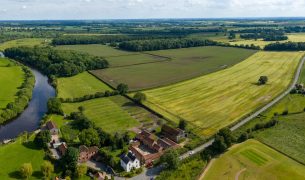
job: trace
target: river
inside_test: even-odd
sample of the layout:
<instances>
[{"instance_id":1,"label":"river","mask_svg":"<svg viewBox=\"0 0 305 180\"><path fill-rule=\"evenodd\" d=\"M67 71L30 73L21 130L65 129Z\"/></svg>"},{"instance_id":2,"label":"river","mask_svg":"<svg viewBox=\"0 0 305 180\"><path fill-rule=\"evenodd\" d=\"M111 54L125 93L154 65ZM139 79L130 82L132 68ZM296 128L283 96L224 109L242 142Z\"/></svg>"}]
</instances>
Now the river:
<instances>
[{"instance_id":1,"label":"river","mask_svg":"<svg viewBox=\"0 0 305 180\"><path fill-rule=\"evenodd\" d=\"M31 69L35 77L36 82L33 91L33 95L31 100L29 103L27 108L15 119L4 125L0 126L0 141L7 139L15 138L17 136L21 133L25 131L30 132L34 131L39 127L39 123L44 114L47 112L47 102L49 98L54 97L55 97L55 90L48 82L48 78L36 70L35 69Z\"/></svg>"}]
</instances>

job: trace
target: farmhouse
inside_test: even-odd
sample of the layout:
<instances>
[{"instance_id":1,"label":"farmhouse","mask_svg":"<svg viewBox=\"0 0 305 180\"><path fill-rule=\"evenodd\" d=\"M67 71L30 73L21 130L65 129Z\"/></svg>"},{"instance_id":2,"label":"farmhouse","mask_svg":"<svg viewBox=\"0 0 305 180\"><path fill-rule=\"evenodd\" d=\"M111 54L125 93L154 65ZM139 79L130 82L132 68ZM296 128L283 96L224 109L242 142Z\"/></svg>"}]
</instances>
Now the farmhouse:
<instances>
[{"instance_id":1,"label":"farmhouse","mask_svg":"<svg viewBox=\"0 0 305 180\"><path fill-rule=\"evenodd\" d=\"M139 141L133 142L129 148L135 156L139 159L141 163L148 165L152 163L155 160L161 157L165 150L169 149L170 148L178 148L179 146L178 144L171 140L167 138L159 138L153 134L145 130L141 131L138 135L137 133L136 139Z\"/></svg>"},{"instance_id":2,"label":"farmhouse","mask_svg":"<svg viewBox=\"0 0 305 180\"><path fill-rule=\"evenodd\" d=\"M140 162L138 158L137 160L137 157L130 151L126 154L121 155L120 160L121 167L127 172L129 172L133 169L137 169L140 168Z\"/></svg>"},{"instance_id":3,"label":"farmhouse","mask_svg":"<svg viewBox=\"0 0 305 180\"><path fill-rule=\"evenodd\" d=\"M174 128L167 125L163 125L161 129L161 133L166 137L176 142L179 142L181 139L186 137L186 135L184 131L178 128Z\"/></svg>"},{"instance_id":4,"label":"farmhouse","mask_svg":"<svg viewBox=\"0 0 305 180\"><path fill-rule=\"evenodd\" d=\"M46 124L46 128L50 131L51 135L55 135L58 134L59 130L56 126L52 121L48 121Z\"/></svg>"},{"instance_id":5,"label":"farmhouse","mask_svg":"<svg viewBox=\"0 0 305 180\"><path fill-rule=\"evenodd\" d=\"M79 148L79 159L78 161L82 163L82 162L86 162L87 161L97 154L99 150L97 146L90 147L84 146L86 145L81 145Z\"/></svg>"}]
</instances>

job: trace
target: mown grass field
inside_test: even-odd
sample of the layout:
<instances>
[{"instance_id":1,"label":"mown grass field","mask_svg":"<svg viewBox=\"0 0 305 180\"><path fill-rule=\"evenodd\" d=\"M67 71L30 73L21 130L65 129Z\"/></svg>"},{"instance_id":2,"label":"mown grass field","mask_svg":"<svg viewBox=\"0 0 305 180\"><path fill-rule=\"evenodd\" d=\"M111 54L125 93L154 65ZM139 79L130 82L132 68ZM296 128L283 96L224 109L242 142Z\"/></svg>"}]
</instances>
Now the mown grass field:
<instances>
[{"instance_id":1,"label":"mown grass field","mask_svg":"<svg viewBox=\"0 0 305 180\"><path fill-rule=\"evenodd\" d=\"M137 53L125 51L119 50L106 45L92 44L94 45L70 45L56 46L56 49L63 50L72 50L90 54L96 56L108 57L115 56L121 56L128 55L137 54Z\"/></svg>"},{"instance_id":2,"label":"mown grass field","mask_svg":"<svg viewBox=\"0 0 305 180\"><path fill-rule=\"evenodd\" d=\"M293 114L286 116L281 117L279 122L276 126L254 134L255 138L290 156L305 164L305 150L304 152L305 144L304 140L305 136L305 113L301 113L299 114Z\"/></svg>"},{"instance_id":3,"label":"mown grass field","mask_svg":"<svg viewBox=\"0 0 305 180\"><path fill-rule=\"evenodd\" d=\"M236 145L230 148L229 151L222 155L214 161L208 169L205 175L201 180L207 180L214 179L212 180L233 179L245 179L249 180L260 179L275 179L284 180L289 179L300 180L305 178L305 166L302 165L280 153L259 142L255 140L249 140L241 144Z\"/></svg>"},{"instance_id":4,"label":"mown grass field","mask_svg":"<svg viewBox=\"0 0 305 180\"><path fill-rule=\"evenodd\" d=\"M147 100L145 104L160 113L176 122L183 118L196 128L195 132L205 136L209 136L215 133L220 129L229 125L237 121L244 116L250 113L259 107L265 104L287 88L293 78L295 70L303 54L302 52L258 52L244 61L228 69L190 80L165 87L144 91L147 96ZM269 82L265 85L261 86L257 85L258 78L263 75L268 76Z\"/></svg>"},{"instance_id":5,"label":"mown grass field","mask_svg":"<svg viewBox=\"0 0 305 180\"><path fill-rule=\"evenodd\" d=\"M132 52L125 51L117 49L114 48L106 45L102 45L94 44L92 45L73 45L57 46L56 48L60 50L70 50L82 52L91 54L91 55L104 57L109 63L111 68L112 67L117 67L134 65L138 64L142 64L151 63L169 60L168 58L164 57L156 56L144 53Z\"/></svg>"},{"instance_id":6,"label":"mown grass field","mask_svg":"<svg viewBox=\"0 0 305 180\"><path fill-rule=\"evenodd\" d=\"M16 66L11 63L8 59L0 58L0 82L1 86L0 91L0 108L5 108L8 103L13 102L15 98L18 91L18 89L22 84L24 80L24 73L20 66ZM8 64L12 64L9 67Z\"/></svg>"},{"instance_id":7,"label":"mown grass field","mask_svg":"<svg viewBox=\"0 0 305 180\"><path fill-rule=\"evenodd\" d=\"M91 120L99 127L110 133L121 132L127 131L131 129L140 125L140 123L127 112L123 108L128 104L124 103L118 103L122 101L116 100L125 97L119 96L113 96L115 97L103 98L95 99L86 101L79 103L67 103L63 104L63 109L66 114L70 114L72 112L78 112L78 107L82 106L85 108L84 113L87 117Z\"/></svg>"},{"instance_id":8,"label":"mown grass field","mask_svg":"<svg viewBox=\"0 0 305 180\"><path fill-rule=\"evenodd\" d=\"M2 43L0 43L0 51L2 51L8 48L22 46L32 46L41 45L47 43L48 43L48 39L46 43L46 39L40 38L23 38L25 39L20 39L9 41Z\"/></svg>"},{"instance_id":9,"label":"mown grass field","mask_svg":"<svg viewBox=\"0 0 305 180\"><path fill-rule=\"evenodd\" d=\"M162 62L145 64L114 68L108 68L108 69L92 71L96 76L105 81L114 87L115 87L120 83L126 83L132 91L157 87L171 84L203 75L227 68L242 61L257 51L236 48L214 47L197 47L195 48L191 48L156 51L151 51L150 54L167 57L173 59L170 61L166 61Z\"/></svg>"},{"instance_id":10,"label":"mown grass field","mask_svg":"<svg viewBox=\"0 0 305 180\"><path fill-rule=\"evenodd\" d=\"M17 138L16 142L6 145L4 145L0 146L0 175L1 179L5 180L6 179L22 179L19 174L19 170L22 164L25 163L31 163L33 168L33 174L30 179L43 179L42 175L40 171L40 166L42 165L44 158L44 153L43 149L38 149L34 142L33 143L34 136L31 136L30 141L25 143L24 144L22 138Z\"/></svg>"},{"instance_id":11,"label":"mown grass field","mask_svg":"<svg viewBox=\"0 0 305 180\"><path fill-rule=\"evenodd\" d=\"M81 97L85 95L89 95L94 94L97 92L103 92L107 90L111 90L112 89L92 75L87 72L82 73L72 77L62 78L58 78L58 86L57 84L58 96L60 98L72 98Z\"/></svg>"}]
</instances>

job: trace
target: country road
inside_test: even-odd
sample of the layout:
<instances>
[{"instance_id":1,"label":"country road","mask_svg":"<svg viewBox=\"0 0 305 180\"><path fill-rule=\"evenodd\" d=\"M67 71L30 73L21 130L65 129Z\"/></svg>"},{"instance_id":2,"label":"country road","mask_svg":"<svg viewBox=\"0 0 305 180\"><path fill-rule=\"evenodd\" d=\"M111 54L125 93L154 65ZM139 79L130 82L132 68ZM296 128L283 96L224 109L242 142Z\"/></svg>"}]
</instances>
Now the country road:
<instances>
[{"instance_id":1,"label":"country road","mask_svg":"<svg viewBox=\"0 0 305 180\"><path fill-rule=\"evenodd\" d=\"M239 128L248 122L253 119L266 110L274 105L290 93L290 92L295 86L295 85L298 81L305 60L305 56L300 62L294 76L294 78L287 90L282 93L270 102L258 110L252 113L247 117L242 120L229 129L233 131ZM163 169L158 166L148 170L144 170L144 172L137 176L130 179L138 180L139 179L144 180L148 180L153 178L159 174L162 170ZM200 152L211 145L214 141L214 139L211 139L211 140L203 144L192 150L185 153L179 157L181 161L182 160Z\"/></svg>"}]
</instances>

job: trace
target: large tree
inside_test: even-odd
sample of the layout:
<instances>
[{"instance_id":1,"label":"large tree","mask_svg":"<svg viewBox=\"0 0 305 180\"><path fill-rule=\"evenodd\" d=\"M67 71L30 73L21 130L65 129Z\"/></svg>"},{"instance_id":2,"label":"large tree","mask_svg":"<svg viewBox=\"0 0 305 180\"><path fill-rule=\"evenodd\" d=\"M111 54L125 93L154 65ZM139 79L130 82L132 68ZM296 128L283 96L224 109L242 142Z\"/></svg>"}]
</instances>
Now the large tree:
<instances>
[{"instance_id":1,"label":"large tree","mask_svg":"<svg viewBox=\"0 0 305 180\"><path fill-rule=\"evenodd\" d=\"M63 112L60 99L56 98L53 98L49 99L49 100L47 104L48 109L48 113L51 114L53 113L63 115Z\"/></svg>"},{"instance_id":2,"label":"large tree","mask_svg":"<svg viewBox=\"0 0 305 180\"><path fill-rule=\"evenodd\" d=\"M144 101L146 100L146 95L145 94L141 92L137 92L134 96L133 98L135 102L139 103L140 104Z\"/></svg>"},{"instance_id":3,"label":"large tree","mask_svg":"<svg viewBox=\"0 0 305 180\"><path fill-rule=\"evenodd\" d=\"M87 146L91 146L95 145L98 146L100 145L100 141L98 132L95 129L91 128L90 129L86 129L81 132L79 136L80 142L85 145Z\"/></svg>"},{"instance_id":4,"label":"large tree","mask_svg":"<svg viewBox=\"0 0 305 180\"><path fill-rule=\"evenodd\" d=\"M54 171L54 167L52 163L48 161L44 161L42 165L41 166L41 171L44 177L45 178L47 179L51 177L51 176Z\"/></svg>"},{"instance_id":5,"label":"large tree","mask_svg":"<svg viewBox=\"0 0 305 180\"><path fill-rule=\"evenodd\" d=\"M81 164L77 166L76 171L77 172L75 172L77 177L80 178L81 178L86 174L88 169L86 165L82 164Z\"/></svg>"},{"instance_id":6,"label":"large tree","mask_svg":"<svg viewBox=\"0 0 305 180\"><path fill-rule=\"evenodd\" d=\"M47 130L42 130L44 131L40 131L36 136L34 140L35 144L40 147L43 148L47 148L47 142L48 144L51 140L51 135L49 131Z\"/></svg>"},{"instance_id":7,"label":"large tree","mask_svg":"<svg viewBox=\"0 0 305 180\"><path fill-rule=\"evenodd\" d=\"M65 154L62 158L63 165L64 165L66 169L72 170L74 171L77 165L79 154L79 150L73 147L68 147Z\"/></svg>"},{"instance_id":8,"label":"large tree","mask_svg":"<svg viewBox=\"0 0 305 180\"><path fill-rule=\"evenodd\" d=\"M117 86L117 90L118 90L120 94L126 94L127 93L129 88L128 89L128 85L122 83Z\"/></svg>"},{"instance_id":9,"label":"large tree","mask_svg":"<svg viewBox=\"0 0 305 180\"><path fill-rule=\"evenodd\" d=\"M172 149L173 150L170 150L166 152L161 156L160 161L160 162L165 164L166 166L166 168L171 169L177 169L179 165L179 155L177 151Z\"/></svg>"},{"instance_id":10,"label":"large tree","mask_svg":"<svg viewBox=\"0 0 305 180\"><path fill-rule=\"evenodd\" d=\"M22 164L22 165L20 169L20 173L22 177L27 179L32 175L33 171L32 164L30 163L26 163Z\"/></svg>"}]
</instances>

